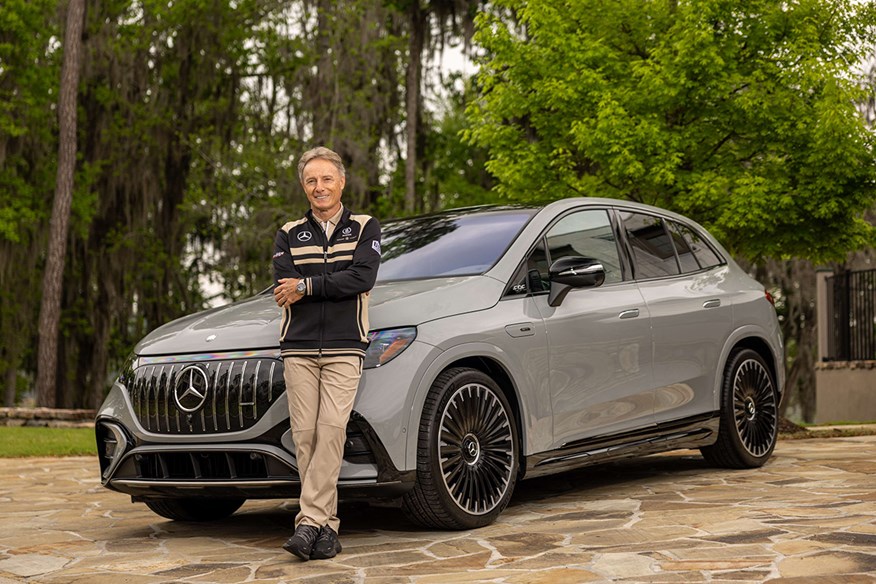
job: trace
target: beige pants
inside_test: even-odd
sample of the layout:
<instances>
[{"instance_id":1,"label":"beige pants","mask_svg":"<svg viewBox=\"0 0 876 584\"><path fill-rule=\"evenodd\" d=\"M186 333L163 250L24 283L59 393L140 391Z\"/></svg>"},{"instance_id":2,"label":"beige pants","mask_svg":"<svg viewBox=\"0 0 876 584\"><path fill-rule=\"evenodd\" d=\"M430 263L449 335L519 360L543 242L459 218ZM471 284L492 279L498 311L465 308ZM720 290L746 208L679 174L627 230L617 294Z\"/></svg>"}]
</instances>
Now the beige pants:
<instances>
[{"instance_id":1,"label":"beige pants","mask_svg":"<svg viewBox=\"0 0 876 584\"><path fill-rule=\"evenodd\" d=\"M284 373L289 407L290 421L301 483L300 510L295 520L295 526L302 524L318 527L328 525L337 532L340 523L337 517L337 484L346 436L346 427L352 408L362 371L362 358L355 356L315 358L291 357L284 358Z\"/></svg>"}]
</instances>

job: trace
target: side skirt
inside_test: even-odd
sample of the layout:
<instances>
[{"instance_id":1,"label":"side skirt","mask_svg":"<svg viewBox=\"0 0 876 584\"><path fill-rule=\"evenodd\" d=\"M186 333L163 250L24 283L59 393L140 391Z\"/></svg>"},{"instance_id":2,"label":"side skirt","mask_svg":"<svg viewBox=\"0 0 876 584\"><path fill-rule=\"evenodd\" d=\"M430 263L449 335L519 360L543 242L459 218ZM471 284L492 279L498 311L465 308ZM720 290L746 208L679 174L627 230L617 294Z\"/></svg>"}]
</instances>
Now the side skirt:
<instances>
[{"instance_id":1,"label":"side skirt","mask_svg":"<svg viewBox=\"0 0 876 584\"><path fill-rule=\"evenodd\" d=\"M569 443L558 449L526 456L524 478L536 477L560 472L617 459L633 457L684 448L696 448L714 443L717 438L719 426L719 411L711 413L657 425L633 432L590 438Z\"/></svg>"}]
</instances>

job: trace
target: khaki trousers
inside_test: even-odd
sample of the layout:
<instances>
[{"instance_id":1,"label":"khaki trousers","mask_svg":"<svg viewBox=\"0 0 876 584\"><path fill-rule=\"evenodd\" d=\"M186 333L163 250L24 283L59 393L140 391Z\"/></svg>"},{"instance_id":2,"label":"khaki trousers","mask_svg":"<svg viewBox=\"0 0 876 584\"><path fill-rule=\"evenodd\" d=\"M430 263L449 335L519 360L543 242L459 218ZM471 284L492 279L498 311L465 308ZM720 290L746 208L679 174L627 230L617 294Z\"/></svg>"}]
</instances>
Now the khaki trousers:
<instances>
[{"instance_id":1,"label":"khaki trousers","mask_svg":"<svg viewBox=\"0 0 876 584\"><path fill-rule=\"evenodd\" d=\"M349 419L362 371L362 359L357 356L333 356L329 357L288 357L284 359L284 372L292 432L301 483L300 510L295 520L295 527L301 524L310 525L317 528L328 525L338 532L340 522L337 516L337 484L346 436L346 426Z\"/></svg>"}]
</instances>

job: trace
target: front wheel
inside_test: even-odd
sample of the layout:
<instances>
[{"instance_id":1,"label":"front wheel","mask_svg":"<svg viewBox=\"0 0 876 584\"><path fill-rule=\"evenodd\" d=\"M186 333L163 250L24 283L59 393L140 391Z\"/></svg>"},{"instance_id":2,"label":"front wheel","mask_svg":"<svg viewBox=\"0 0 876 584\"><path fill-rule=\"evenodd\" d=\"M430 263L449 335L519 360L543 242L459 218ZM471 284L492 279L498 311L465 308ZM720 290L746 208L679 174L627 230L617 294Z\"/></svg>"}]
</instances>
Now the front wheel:
<instances>
[{"instance_id":1,"label":"front wheel","mask_svg":"<svg viewBox=\"0 0 876 584\"><path fill-rule=\"evenodd\" d=\"M201 522L223 519L230 516L242 506L245 501L244 498L158 498L145 501L147 507L155 513L170 520Z\"/></svg>"},{"instance_id":2,"label":"front wheel","mask_svg":"<svg viewBox=\"0 0 876 584\"><path fill-rule=\"evenodd\" d=\"M496 383L481 371L465 368L453 368L444 372L436 379L426 399L419 430L416 485L403 497L403 510L410 519L427 527L443 529L471 529L491 524L508 504L516 482L519 463L519 450L516 422L508 401Z\"/></svg>"},{"instance_id":3,"label":"front wheel","mask_svg":"<svg viewBox=\"0 0 876 584\"><path fill-rule=\"evenodd\" d=\"M712 464L727 468L752 468L762 466L771 455L776 444L778 433L778 392L770 370L763 358L751 349L739 349L731 354L725 370L722 389L719 435L715 444L701 449L703 456Z\"/></svg>"}]
</instances>

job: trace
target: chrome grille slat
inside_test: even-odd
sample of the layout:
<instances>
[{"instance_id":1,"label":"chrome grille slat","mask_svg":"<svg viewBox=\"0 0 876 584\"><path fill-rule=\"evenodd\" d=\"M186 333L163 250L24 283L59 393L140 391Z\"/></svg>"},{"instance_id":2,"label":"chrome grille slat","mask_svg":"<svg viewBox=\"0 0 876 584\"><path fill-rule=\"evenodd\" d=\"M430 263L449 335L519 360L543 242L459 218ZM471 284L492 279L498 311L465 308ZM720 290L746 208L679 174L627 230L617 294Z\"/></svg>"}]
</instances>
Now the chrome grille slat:
<instances>
[{"instance_id":1,"label":"chrome grille slat","mask_svg":"<svg viewBox=\"0 0 876 584\"><path fill-rule=\"evenodd\" d=\"M241 428L244 426L244 422L243 409L245 404L244 399L244 386L245 374L247 362L244 360L243 366L240 377L240 382L238 388L238 412L239 424Z\"/></svg>"},{"instance_id":2,"label":"chrome grille slat","mask_svg":"<svg viewBox=\"0 0 876 584\"><path fill-rule=\"evenodd\" d=\"M231 380L233 373L234 364L232 361L229 366L229 369L226 375L225 404L225 410L226 428L231 428L230 415L230 404L229 402L230 398Z\"/></svg>"},{"instance_id":3,"label":"chrome grille slat","mask_svg":"<svg viewBox=\"0 0 876 584\"><path fill-rule=\"evenodd\" d=\"M268 402L273 404L273 388L274 370L276 363L275 361L272 361L269 375L268 384Z\"/></svg>"},{"instance_id":4,"label":"chrome grille slat","mask_svg":"<svg viewBox=\"0 0 876 584\"><path fill-rule=\"evenodd\" d=\"M147 381L146 408L146 428L152 430L151 419L152 404L155 403L157 409L157 399L155 400L150 399L151 391L157 382L154 375L155 366L154 365Z\"/></svg>"},{"instance_id":5,"label":"chrome grille slat","mask_svg":"<svg viewBox=\"0 0 876 584\"><path fill-rule=\"evenodd\" d=\"M257 407L258 401L258 397L259 377L261 361L256 361L256 367L252 384L252 398L251 398L253 410L253 418L258 419L258 411Z\"/></svg>"},{"instance_id":6,"label":"chrome grille slat","mask_svg":"<svg viewBox=\"0 0 876 584\"><path fill-rule=\"evenodd\" d=\"M214 432L218 432L219 428L218 424L217 409L216 405L217 403L217 399L216 392L213 392L211 401L212 405L212 412L214 428ZM214 379L211 385L213 387L218 387L219 378L219 374L222 366L221 360L217 365L216 371L214 375Z\"/></svg>"},{"instance_id":7,"label":"chrome grille slat","mask_svg":"<svg viewBox=\"0 0 876 584\"><path fill-rule=\"evenodd\" d=\"M170 429L170 411L171 391L175 381L175 374L174 376L175 365L170 369L165 386L165 423L168 430ZM177 409L176 414L176 421L178 427L179 425L179 412Z\"/></svg>"},{"instance_id":8,"label":"chrome grille slat","mask_svg":"<svg viewBox=\"0 0 876 584\"><path fill-rule=\"evenodd\" d=\"M252 427L267 410L286 391L282 367L277 367L278 359L264 358L165 363L145 365L133 371L128 392L134 413L146 431L164 434L208 434L240 431ZM180 372L192 365L199 365L204 371L209 385L203 406L197 411L190 413L180 410L176 404L175 394ZM269 375L266 379L261 379L263 370Z\"/></svg>"}]
</instances>

